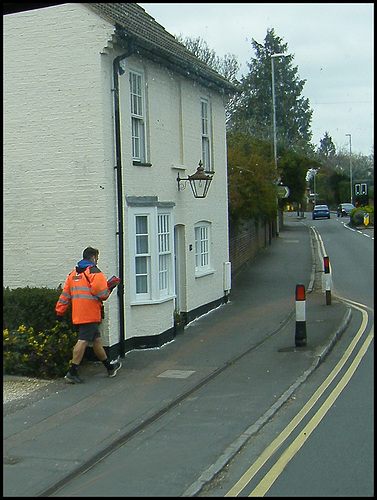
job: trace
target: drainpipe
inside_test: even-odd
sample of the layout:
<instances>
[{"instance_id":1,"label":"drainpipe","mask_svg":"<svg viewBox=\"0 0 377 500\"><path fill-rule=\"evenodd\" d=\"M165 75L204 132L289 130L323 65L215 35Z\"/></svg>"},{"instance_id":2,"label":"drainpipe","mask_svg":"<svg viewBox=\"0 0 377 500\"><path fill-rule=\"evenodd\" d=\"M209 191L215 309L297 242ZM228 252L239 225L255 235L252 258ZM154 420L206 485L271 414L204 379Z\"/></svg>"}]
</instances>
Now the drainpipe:
<instances>
[{"instance_id":1,"label":"drainpipe","mask_svg":"<svg viewBox=\"0 0 377 500\"><path fill-rule=\"evenodd\" d=\"M127 52L115 58L113 62L114 100L115 135L115 142L116 164L115 168L117 172L117 196L118 232L117 230L119 253L119 271L121 282L117 288L117 292L119 304L120 335L119 339L120 347L120 355L123 359L125 355L125 321L124 298L124 236L123 205L122 169L121 146L120 114L119 105L119 74L120 70L119 62L127 57L131 56L135 52L132 46Z\"/></svg>"}]
</instances>

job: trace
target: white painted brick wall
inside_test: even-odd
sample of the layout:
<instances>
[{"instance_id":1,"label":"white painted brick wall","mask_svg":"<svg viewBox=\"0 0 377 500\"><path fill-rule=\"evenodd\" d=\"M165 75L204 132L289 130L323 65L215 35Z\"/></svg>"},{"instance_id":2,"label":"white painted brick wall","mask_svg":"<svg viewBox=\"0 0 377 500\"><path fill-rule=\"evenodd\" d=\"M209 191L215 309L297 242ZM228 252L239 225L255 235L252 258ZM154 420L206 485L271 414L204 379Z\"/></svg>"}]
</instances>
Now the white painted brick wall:
<instances>
[{"instance_id":1,"label":"white painted brick wall","mask_svg":"<svg viewBox=\"0 0 377 500\"><path fill-rule=\"evenodd\" d=\"M57 6L4 16L4 274L4 285L12 287L35 286L55 287L64 282L68 273L80 259L83 248L90 245L100 249L99 268L108 276L118 273L117 222L112 79L112 60L118 53L103 50L111 41L114 27L81 4L65 4ZM126 63L145 70L147 87L149 144L152 167L136 167L132 165L131 151L128 76L120 76L121 97L122 145L124 196L158 196L159 201L173 201L175 224L185 225L187 246L194 243L194 223L200 220L210 220L212 224L212 253L214 274L195 280L194 252L186 250L187 286L187 304L189 310L221 297L223 293L223 262L228 260L227 195L226 168L225 121L222 97L153 63L130 57ZM201 155L200 97L210 98L213 120L213 157L216 172L207 199L195 200L188 185L185 191L178 192L174 165L186 165L182 178L195 172ZM125 244L125 291L126 337L159 333L171 327L174 302L153 306L130 307L130 281L127 230L127 207L124 198ZM119 341L118 300L114 292L106 305L107 318L104 345L113 345Z\"/></svg>"},{"instance_id":2,"label":"white painted brick wall","mask_svg":"<svg viewBox=\"0 0 377 500\"><path fill-rule=\"evenodd\" d=\"M113 27L79 4L66 4L58 6L4 16L4 279L9 286L56 286L65 279L70 267L80 256L83 248L91 244L103 248L106 237L104 230L110 217L114 218L114 207L108 212L107 194L113 196L113 159L109 157L103 126L109 127L110 123L103 124L103 83L100 78L101 51L111 37ZM111 171L111 178L105 173Z\"/></svg>"},{"instance_id":3,"label":"white painted brick wall","mask_svg":"<svg viewBox=\"0 0 377 500\"><path fill-rule=\"evenodd\" d=\"M112 69L110 57L100 53L111 39L114 27L80 4L65 4L57 6L8 15L3 18L4 69L4 216L3 283L12 288L29 286L54 288L65 281L67 275L81 258L83 249L90 245L100 249L100 268L107 275L117 273L115 185L112 108ZM114 293L106 305L107 309L116 312L111 317L117 321L117 299ZM117 338L119 329L117 324L113 329Z\"/></svg>"},{"instance_id":4,"label":"white painted brick wall","mask_svg":"<svg viewBox=\"0 0 377 500\"><path fill-rule=\"evenodd\" d=\"M164 68L151 63L147 66L137 57L133 56L127 59L126 68L135 71L145 71L149 126L148 148L151 167L141 167L132 165L131 151L128 145L129 127L129 89L127 71L120 79L121 111L124 149L122 155L124 162L123 166L128 195L137 196L157 196L159 201L171 201L175 202L174 215L174 223L185 225L187 244L185 252L187 275L187 311L223 297L223 262L229 261L228 246L228 220L226 154L225 114L222 96L199 85L192 81L173 74ZM195 172L201 157L201 97L210 99L213 122L213 160L216 173L206 199L194 199L189 184L184 191L178 192L176 179L178 171L171 166L184 164L187 170L179 172L182 178ZM187 249L190 244L194 247L194 223L205 219L212 223L212 234L211 249L213 274L195 279L195 253ZM130 309L128 320L132 331L144 328L139 320L141 305ZM150 319L166 325L166 318L163 306L151 313ZM126 260L126 274L130 273L129 260Z\"/></svg>"}]
</instances>

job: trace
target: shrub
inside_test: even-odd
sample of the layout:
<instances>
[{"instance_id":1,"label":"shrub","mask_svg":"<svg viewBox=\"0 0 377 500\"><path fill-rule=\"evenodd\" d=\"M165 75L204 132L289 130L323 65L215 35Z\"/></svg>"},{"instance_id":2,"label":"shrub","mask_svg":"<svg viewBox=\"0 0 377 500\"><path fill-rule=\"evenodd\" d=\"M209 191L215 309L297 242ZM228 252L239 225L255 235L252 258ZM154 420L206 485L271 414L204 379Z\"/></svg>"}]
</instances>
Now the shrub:
<instances>
[{"instance_id":1,"label":"shrub","mask_svg":"<svg viewBox=\"0 0 377 500\"><path fill-rule=\"evenodd\" d=\"M363 207L358 207L352 210L351 215L351 224L355 226L360 226L364 225L364 214L369 213L370 217L370 224L374 224L374 207L370 206L365 206Z\"/></svg>"},{"instance_id":2,"label":"shrub","mask_svg":"<svg viewBox=\"0 0 377 500\"><path fill-rule=\"evenodd\" d=\"M54 289L30 287L11 289L3 287L3 329L16 330L21 324L27 328L32 327L36 330L41 331L47 328L52 328L55 324L55 307L61 292L61 287ZM70 309L66 313L64 317L68 325L72 327Z\"/></svg>"},{"instance_id":3,"label":"shrub","mask_svg":"<svg viewBox=\"0 0 377 500\"><path fill-rule=\"evenodd\" d=\"M35 331L32 326L27 329L25 325L19 326L17 330L10 331L7 329L3 330L3 372L12 375L32 376L39 378L58 378L65 375L68 369L72 354L72 350L78 338L77 332L72 331L65 322L59 323L57 321L54 327L43 332Z\"/></svg>"},{"instance_id":4,"label":"shrub","mask_svg":"<svg viewBox=\"0 0 377 500\"><path fill-rule=\"evenodd\" d=\"M364 218L364 211L361 209L356 209L351 217L351 221L353 225L359 226L363 224Z\"/></svg>"},{"instance_id":5,"label":"shrub","mask_svg":"<svg viewBox=\"0 0 377 500\"><path fill-rule=\"evenodd\" d=\"M26 287L14 289L4 288L3 292L3 373L14 375L31 376L39 378L57 378L66 374L72 354L72 350L78 338L77 327L72 324L71 320L70 307L66 312L62 323L56 322L55 306L61 292L61 288L55 289Z\"/></svg>"}]
</instances>

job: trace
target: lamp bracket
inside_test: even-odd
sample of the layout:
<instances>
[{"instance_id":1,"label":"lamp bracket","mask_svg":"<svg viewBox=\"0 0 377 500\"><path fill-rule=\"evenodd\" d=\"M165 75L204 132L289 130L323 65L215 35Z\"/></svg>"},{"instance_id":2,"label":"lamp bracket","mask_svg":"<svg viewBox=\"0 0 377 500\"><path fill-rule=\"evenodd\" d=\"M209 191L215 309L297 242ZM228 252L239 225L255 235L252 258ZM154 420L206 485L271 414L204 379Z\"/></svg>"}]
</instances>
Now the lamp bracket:
<instances>
[{"instance_id":1,"label":"lamp bracket","mask_svg":"<svg viewBox=\"0 0 377 500\"><path fill-rule=\"evenodd\" d=\"M187 178L181 178L178 171L177 179L178 185L178 191L182 191L186 189L187 185L187 182L190 180Z\"/></svg>"}]
</instances>

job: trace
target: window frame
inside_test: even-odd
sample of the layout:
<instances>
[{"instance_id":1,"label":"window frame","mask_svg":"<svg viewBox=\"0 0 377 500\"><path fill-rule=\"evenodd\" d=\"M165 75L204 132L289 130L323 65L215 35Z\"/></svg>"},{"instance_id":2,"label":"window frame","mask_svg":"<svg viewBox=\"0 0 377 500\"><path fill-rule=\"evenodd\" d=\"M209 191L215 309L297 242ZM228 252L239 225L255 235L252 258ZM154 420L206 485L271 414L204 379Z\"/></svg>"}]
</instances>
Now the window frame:
<instances>
[{"instance_id":1,"label":"window frame","mask_svg":"<svg viewBox=\"0 0 377 500\"><path fill-rule=\"evenodd\" d=\"M172 267L174 251L172 245L172 239L171 216L164 211L157 211L157 236L158 240L157 245L158 249L158 289L160 298L167 297L171 294L172 272Z\"/></svg>"},{"instance_id":2,"label":"window frame","mask_svg":"<svg viewBox=\"0 0 377 500\"><path fill-rule=\"evenodd\" d=\"M129 85L130 107L131 131L131 147L133 164L138 165L150 165L147 161L148 156L147 143L147 118L145 84L145 76L143 72L130 68L129 71Z\"/></svg>"},{"instance_id":3,"label":"window frame","mask_svg":"<svg viewBox=\"0 0 377 500\"><path fill-rule=\"evenodd\" d=\"M141 299L148 299L151 291L151 264L150 241L150 214L136 214L134 218L135 228L135 246L134 250L135 256L134 260L135 264L135 274L134 272L135 280L135 294ZM138 278L142 277L146 275L146 280L147 290L144 292L138 292ZM146 226L146 232L142 233L138 233L138 225L137 221L138 219L145 218L147 222ZM136 261L139 259L145 259L146 265L145 267L146 269L145 273L138 273ZM147 244L147 248L145 252L139 252L138 250L140 237L146 238Z\"/></svg>"},{"instance_id":4,"label":"window frame","mask_svg":"<svg viewBox=\"0 0 377 500\"><path fill-rule=\"evenodd\" d=\"M210 103L209 99L201 97L200 101L201 123L201 151L203 167L205 172L213 172L212 155L212 150L211 152L212 144L212 129L211 110Z\"/></svg>"},{"instance_id":5,"label":"window frame","mask_svg":"<svg viewBox=\"0 0 377 500\"><path fill-rule=\"evenodd\" d=\"M175 297L174 241L174 230L173 211L171 208L151 207L130 207L129 218L129 241L134 243L130 247L130 263L131 305L139 305L165 302ZM138 217L147 217L148 223L148 252L145 254L138 254L136 221ZM138 292L137 286L136 260L138 256L147 258L147 277L148 289L146 293Z\"/></svg>"},{"instance_id":6,"label":"window frame","mask_svg":"<svg viewBox=\"0 0 377 500\"><path fill-rule=\"evenodd\" d=\"M212 259L211 252L211 232L212 226L210 222L206 221L199 221L194 226L194 246L195 256L194 254L195 262L195 277L198 277L213 273L214 271L211 264Z\"/></svg>"}]
</instances>

